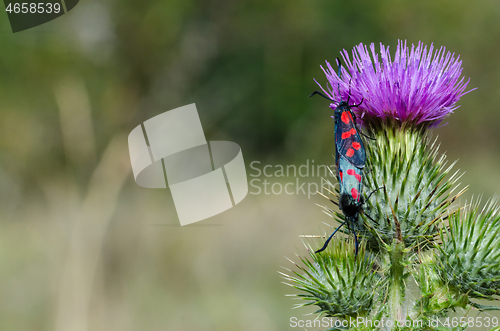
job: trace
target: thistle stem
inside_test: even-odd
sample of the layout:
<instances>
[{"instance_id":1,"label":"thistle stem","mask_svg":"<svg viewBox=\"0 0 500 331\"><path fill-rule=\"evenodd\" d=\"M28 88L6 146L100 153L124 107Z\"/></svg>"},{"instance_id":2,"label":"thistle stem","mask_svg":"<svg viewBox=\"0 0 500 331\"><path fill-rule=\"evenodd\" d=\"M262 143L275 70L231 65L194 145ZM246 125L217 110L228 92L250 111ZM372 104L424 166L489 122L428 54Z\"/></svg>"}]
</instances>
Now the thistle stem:
<instances>
[{"instance_id":1,"label":"thistle stem","mask_svg":"<svg viewBox=\"0 0 500 331\"><path fill-rule=\"evenodd\" d=\"M404 242L396 241L392 245L389 253L388 251L390 263L390 283L388 296L389 310L389 318L395 323L399 322L404 324L406 317L406 310L404 306L405 295L404 272Z\"/></svg>"}]
</instances>

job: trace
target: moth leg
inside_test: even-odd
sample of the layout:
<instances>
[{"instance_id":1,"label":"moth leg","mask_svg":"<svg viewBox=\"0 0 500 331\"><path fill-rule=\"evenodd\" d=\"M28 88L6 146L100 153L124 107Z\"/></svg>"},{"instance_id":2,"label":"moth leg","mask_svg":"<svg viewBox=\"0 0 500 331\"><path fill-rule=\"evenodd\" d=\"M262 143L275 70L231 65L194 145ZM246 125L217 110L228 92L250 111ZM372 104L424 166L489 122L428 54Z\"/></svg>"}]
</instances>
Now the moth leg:
<instances>
[{"instance_id":1,"label":"moth leg","mask_svg":"<svg viewBox=\"0 0 500 331\"><path fill-rule=\"evenodd\" d=\"M354 233L355 245L355 256L357 256L358 252L358 241L356 233L354 229L354 225L353 223L352 229L353 235Z\"/></svg>"},{"instance_id":2,"label":"moth leg","mask_svg":"<svg viewBox=\"0 0 500 331\"><path fill-rule=\"evenodd\" d=\"M332 234L331 234L325 242L322 248L314 252L317 253L318 253L324 250L325 250L328 245L329 242L335 234L347 221L346 219Z\"/></svg>"},{"instance_id":3,"label":"moth leg","mask_svg":"<svg viewBox=\"0 0 500 331\"><path fill-rule=\"evenodd\" d=\"M368 199L369 201L369 199L372 195L374 193L379 190L383 188L383 187L384 186L380 187L371 192L367 198L366 198L364 202L366 202Z\"/></svg>"}]
</instances>

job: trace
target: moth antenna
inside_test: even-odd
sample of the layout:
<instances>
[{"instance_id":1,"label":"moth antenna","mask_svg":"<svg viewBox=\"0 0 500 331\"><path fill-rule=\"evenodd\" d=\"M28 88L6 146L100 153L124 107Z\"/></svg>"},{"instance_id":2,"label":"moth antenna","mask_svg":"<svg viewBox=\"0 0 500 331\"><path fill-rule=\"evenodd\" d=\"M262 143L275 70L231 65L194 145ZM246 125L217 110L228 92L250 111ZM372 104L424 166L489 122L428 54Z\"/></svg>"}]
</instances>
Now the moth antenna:
<instances>
[{"instance_id":1,"label":"moth antenna","mask_svg":"<svg viewBox=\"0 0 500 331\"><path fill-rule=\"evenodd\" d=\"M364 97L359 104L355 105L351 105L350 107L358 107L363 103L364 99Z\"/></svg>"},{"instance_id":2,"label":"moth antenna","mask_svg":"<svg viewBox=\"0 0 500 331\"><path fill-rule=\"evenodd\" d=\"M326 99L327 99L336 103L337 103L339 102L331 98L326 96L322 93L318 91L314 91L309 97L311 97L317 94L321 96Z\"/></svg>"}]
</instances>

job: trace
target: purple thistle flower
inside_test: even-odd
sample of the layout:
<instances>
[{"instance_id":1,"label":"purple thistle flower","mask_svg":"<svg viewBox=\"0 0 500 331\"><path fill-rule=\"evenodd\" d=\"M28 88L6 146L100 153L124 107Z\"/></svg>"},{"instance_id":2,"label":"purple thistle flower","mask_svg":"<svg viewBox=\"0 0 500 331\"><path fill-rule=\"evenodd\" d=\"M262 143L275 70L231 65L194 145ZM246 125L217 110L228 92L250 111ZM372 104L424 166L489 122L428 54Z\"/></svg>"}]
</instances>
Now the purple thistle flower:
<instances>
[{"instance_id":1,"label":"purple thistle flower","mask_svg":"<svg viewBox=\"0 0 500 331\"><path fill-rule=\"evenodd\" d=\"M371 57L366 45L360 44L352 49L353 62L345 49L341 54L346 67L342 66L340 79L328 61L326 69L321 66L328 79L327 91L315 80L324 92L335 101L347 100L350 94L349 104L358 104L363 100L362 104L353 110L362 122L373 120L381 121L392 118L400 122L410 122L416 125L424 123L434 126L460 106L455 104L463 95L471 91L464 92L470 79L465 82L460 76L462 72L461 61L449 52L445 53L445 46L436 51L431 43L429 50L419 41L417 48L412 44L411 49L407 47L406 42L398 41L394 62L391 58L389 49L380 44L380 62L374 43L370 45ZM338 102L334 102L329 106L333 109L337 108Z\"/></svg>"}]
</instances>

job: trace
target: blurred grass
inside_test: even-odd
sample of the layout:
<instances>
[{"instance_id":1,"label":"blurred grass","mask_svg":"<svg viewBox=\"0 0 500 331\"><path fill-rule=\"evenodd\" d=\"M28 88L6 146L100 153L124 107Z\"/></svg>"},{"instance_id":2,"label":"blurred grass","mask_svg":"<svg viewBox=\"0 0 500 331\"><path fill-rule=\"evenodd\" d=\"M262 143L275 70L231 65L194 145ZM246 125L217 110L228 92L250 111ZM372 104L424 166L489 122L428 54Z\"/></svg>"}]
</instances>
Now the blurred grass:
<instances>
[{"instance_id":1,"label":"blurred grass","mask_svg":"<svg viewBox=\"0 0 500 331\"><path fill-rule=\"evenodd\" d=\"M250 195L235 208L198 224L180 228L168 190L146 190L136 186L129 172L125 137L138 123L167 110L196 102L208 140L231 140L241 145L247 166L253 159L272 164L301 164L313 159L319 164L331 164L333 149L333 126L326 100L306 98L316 87L311 78L325 81L319 65L359 43L382 42L394 49L398 39L442 45L462 56L465 77L471 77L470 88L480 88L463 98L462 105L449 119L449 124L435 130L450 160L460 159L458 167L466 172L462 183L472 185L465 196L499 193L500 119L496 105L500 95L499 37L500 7L496 1L361 1L349 4L339 1L167 1L109 1L86 0L62 18L33 29L12 35L5 14L0 15L0 279L0 330L282 330L289 329L289 318L306 312L289 310L294 302L282 295L290 292L277 275L280 265L291 267L284 257L303 250L298 234L318 233L328 219L313 202L324 203L318 196L309 200L301 195Z\"/></svg>"}]
</instances>

